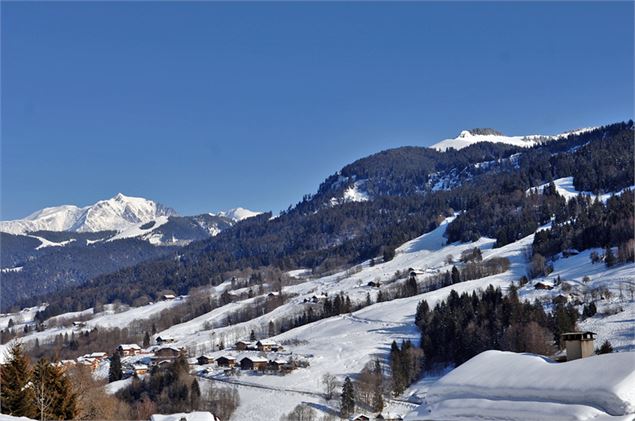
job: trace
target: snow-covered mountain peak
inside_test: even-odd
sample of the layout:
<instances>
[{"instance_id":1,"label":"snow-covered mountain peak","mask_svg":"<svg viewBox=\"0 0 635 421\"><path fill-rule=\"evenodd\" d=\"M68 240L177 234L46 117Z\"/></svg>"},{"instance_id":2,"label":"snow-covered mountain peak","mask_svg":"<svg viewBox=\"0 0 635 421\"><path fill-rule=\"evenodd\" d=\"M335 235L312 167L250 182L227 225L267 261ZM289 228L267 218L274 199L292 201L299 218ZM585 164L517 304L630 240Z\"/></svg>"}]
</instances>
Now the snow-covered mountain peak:
<instances>
[{"instance_id":1,"label":"snow-covered mountain peak","mask_svg":"<svg viewBox=\"0 0 635 421\"><path fill-rule=\"evenodd\" d=\"M65 205L54 207L48 207L33 213L23 219L0 222L0 231L15 234L22 234L29 232L42 230L51 231L62 231L93 232L109 230L121 231L139 223L149 222L159 217L177 215L174 210L158 203L144 198L125 196L121 192L110 199L98 201L97 203L81 208L74 205Z\"/></svg>"},{"instance_id":2,"label":"snow-covered mountain peak","mask_svg":"<svg viewBox=\"0 0 635 421\"><path fill-rule=\"evenodd\" d=\"M461 131L456 138L443 140L430 146L430 148L443 152L451 148L458 150L480 142L503 143L523 147L531 147L544 142L563 138L573 134L579 134L596 129L598 127L590 127L588 128L578 129L569 131L555 135L540 135L508 136L495 129L489 128L478 128Z\"/></svg>"},{"instance_id":3,"label":"snow-covered mountain peak","mask_svg":"<svg viewBox=\"0 0 635 421\"><path fill-rule=\"evenodd\" d=\"M228 218L236 222L252 217L259 215L262 212L257 212L241 207L236 207L238 208L233 208L225 211L221 211L217 213L210 213L210 215L215 216L220 216Z\"/></svg>"}]
</instances>

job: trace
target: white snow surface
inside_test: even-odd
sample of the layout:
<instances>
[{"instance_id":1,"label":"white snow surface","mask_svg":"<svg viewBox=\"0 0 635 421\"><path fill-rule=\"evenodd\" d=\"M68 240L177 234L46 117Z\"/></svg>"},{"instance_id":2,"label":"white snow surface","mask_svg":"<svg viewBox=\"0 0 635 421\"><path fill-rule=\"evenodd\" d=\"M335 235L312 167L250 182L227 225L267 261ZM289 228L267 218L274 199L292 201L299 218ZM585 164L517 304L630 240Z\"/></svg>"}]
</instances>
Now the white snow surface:
<instances>
[{"instance_id":1,"label":"white snow surface","mask_svg":"<svg viewBox=\"0 0 635 421\"><path fill-rule=\"evenodd\" d=\"M455 369L430 386L424 404L406 419L412 420L427 419L447 419L453 416L469 416L469 407L473 407L472 415L477 414L495 419L507 419L514 420L537 419L552 414L563 419L585 419L603 415L623 415L635 413L635 353L629 352L600 355L563 363L556 363L537 355L498 351L485 351Z\"/></svg>"},{"instance_id":2,"label":"white snow surface","mask_svg":"<svg viewBox=\"0 0 635 421\"><path fill-rule=\"evenodd\" d=\"M593 200L597 199L605 203L611 196L622 194L624 192L635 189L635 185L628 187L617 192L607 193L600 195L596 195L591 192L585 191L579 191L575 189L573 182L574 182L573 177L566 177L562 178L556 179L553 182L559 195L563 196L566 200L579 195L584 195L589 196ZM528 189L525 194L528 194L532 192L542 194L545 188L550 183L546 183L539 186Z\"/></svg>"},{"instance_id":3,"label":"white snow surface","mask_svg":"<svg viewBox=\"0 0 635 421\"><path fill-rule=\"evenodd\" d=\"M155 414L151 416L151 421L179 421L183 420L188 421L216 421L219 419L209 412L199 411L194 411L189 413L177 413L164 415L162 414Z\"/></svg>"},{"instance_id":4,"label":"white snow surface","mask_svg":"<svg viewBox=\"0 0 635 421\"><path fill-rule=\"evenodd\" d=\"M251 211L251 210L240 207L235 208L224 211L221 211L217 213L210 213L210 215L215 216L221 216L226 217L236 222L249 218L256 216L262 213L262 212Z\"/></svg>"},{"instance_id":5,"label":"white snow surface","mask_svg":"<svg viewBox=\"0 0 635 421\"><path fill-rule=\"evenodd\" d=\"M121 231L140 223L145 223L162 216L177 215L174 211L148 199L126 196L120 193L110 199L98 201L97 203L82 208L72 205L67 205L46 208L30 215L23 219L0 222L0 231L15 234L23 234L27 232L40 230L57 231L94 232L108 230Z\"/></svg>"},{"instance_id":6,"label":"white snow surface","mask_svg":"<svg viewBox=\"0 0 635 421\"><path fill-rule=\"evenodd\" d=\"M545 141L556 140L572 134L577 134L596 129L593 127L562 133L557 135L531 135L521 136L489 135L485 135L473 134L467 130L462 131L457 138L443 140L429 147L440 151L445 151L450 148L458 150L480 142L503 143L523 147L531 147Z\"/></svg>"}]
</instances>

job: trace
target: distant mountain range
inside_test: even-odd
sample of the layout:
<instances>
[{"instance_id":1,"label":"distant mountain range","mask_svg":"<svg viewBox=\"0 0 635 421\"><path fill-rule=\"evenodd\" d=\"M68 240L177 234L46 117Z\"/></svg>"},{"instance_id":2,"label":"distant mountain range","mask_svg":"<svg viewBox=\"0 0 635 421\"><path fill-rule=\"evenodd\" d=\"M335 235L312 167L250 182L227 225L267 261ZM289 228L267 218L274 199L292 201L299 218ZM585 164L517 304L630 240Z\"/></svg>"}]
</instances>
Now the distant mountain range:
<instances>
[{"instance_id":1,"label":"distant mountain range","mask_svg":"<svg viewBox=\"0 0 635 421\"><path fill-rule=\"evenodd\" d=\"M125 196L120 193L112 198L87 206L64 205L42 209L22 219L0 222L0 241L3 245L0 260L3 282L1 286L3 301L9 303L30 293L26 286L36 286L42 292L73 284L80 284L95 276L166 255L193 242L211 238L240 221L260 214L243 208L236 208L225 211L192 216L178 216L175 210L154 201L143 198Z\"/></svg>"}]
</instances>

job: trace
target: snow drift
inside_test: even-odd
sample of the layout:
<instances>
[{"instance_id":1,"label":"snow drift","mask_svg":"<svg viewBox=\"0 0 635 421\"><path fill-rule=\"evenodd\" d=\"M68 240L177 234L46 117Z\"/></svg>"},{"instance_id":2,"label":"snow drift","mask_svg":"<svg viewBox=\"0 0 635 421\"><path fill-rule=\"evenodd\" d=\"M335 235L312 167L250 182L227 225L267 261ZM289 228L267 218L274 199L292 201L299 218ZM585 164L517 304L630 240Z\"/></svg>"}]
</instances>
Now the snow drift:
<instances>
[{"instance_id":1,"label":"snow drift","mask_svg":"<svg viewBox=\"0 0 635 421\"><path fill-rule=\"evenodd\" d=\"M570 419L583 419L607 414L616 416L635 413L635 353L629 352L600 355L564 363L556 363L537 355L497 351L485 351L449 373L431 386L426 397L427 405L423 405L406 419L412 420L421 419L440 419L465 416L476 408L481 408L493 418L510 418L513 413L523 419L539 419L547 410L550 415L568 415Z\"/></svg>"}]
</instances>

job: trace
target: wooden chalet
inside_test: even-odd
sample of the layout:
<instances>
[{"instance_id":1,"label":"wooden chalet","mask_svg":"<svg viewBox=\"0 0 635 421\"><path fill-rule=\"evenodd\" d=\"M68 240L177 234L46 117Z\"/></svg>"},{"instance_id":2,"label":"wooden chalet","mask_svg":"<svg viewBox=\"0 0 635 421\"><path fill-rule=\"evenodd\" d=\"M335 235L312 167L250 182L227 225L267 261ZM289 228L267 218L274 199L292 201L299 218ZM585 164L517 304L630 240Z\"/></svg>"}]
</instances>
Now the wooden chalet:
<instances>
[{"instance_id":1,"label":"wooden chalet","mask_svg":"<svg viewBox=\"0 0 635 421\"><path fill-rule=\"evenodd\" d=\"M139 345L135 344L122 344L117 347L117 351L123 356L132 356L137 355L141 352L141 348Z\"/></svg>"},{"instance_id":2,"label":"wooden chalet","mask_svg":"<svg viewBox=\"0 0 635 421\"><path fill-rule=\"evenodd\" d=\"M222 356L216 359L216 364L220 367L234 367L236 364L236 360L234 357L230 356Z\"/></svg>"},{"instance_id":3,"label":"wooden chalet","mask_svg":"<svg viewBox=\"0 0 635 421\"><path fill-rule=\"evenodd\" d=\"M155 357L161 359L174 359L180 356L183 351L184 350L174 347L163 347L156 351L155 352Z\"/></svg>"},{"instance_id":4,"label":"wooden chalet","mask_svg":"<svg viewBox=\"0 0 635 421\"><path fill-rule=\"evenodd\" d=\"M265 358L253 356L248 356L240 360L240 366L242 370L264 370L267 368L268 360Z\"/></svg>"},{"instance_id":5,"label":"wooden chalet","mask_svg":"<svg viewBox=\"0 0 635 421\"><path fill-rule=\"evenodd\" d=\"M207 355L202 355L198 357L197 360L198 365L203 365L212 364L214 361L214 357Z\"/></svg>"},{"instance_id":6,"label":"wooden chalet","mask_svg":"<svg viewBox=\"0 0 635 421\"><path fill-rule=\"evenodd\" d=\"M280 345L273 341L269 340L260 340L256 342L256 347L258 351L265 352L277 351L281 349L282 348Z\"/></svg>"}]
</instances>

